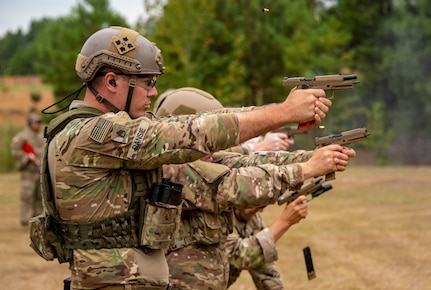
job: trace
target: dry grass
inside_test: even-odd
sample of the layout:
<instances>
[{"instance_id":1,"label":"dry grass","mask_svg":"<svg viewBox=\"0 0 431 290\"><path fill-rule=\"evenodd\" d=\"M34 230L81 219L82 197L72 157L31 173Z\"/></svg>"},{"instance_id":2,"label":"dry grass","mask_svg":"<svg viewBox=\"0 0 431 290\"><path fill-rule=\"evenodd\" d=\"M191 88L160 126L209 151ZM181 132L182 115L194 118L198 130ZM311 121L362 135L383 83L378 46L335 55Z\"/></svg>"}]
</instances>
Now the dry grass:
<instances>
[{"instance_id":1,"label":"dry grass","mask_svg":"<svg viewBox=\"0 0 431 290\"><path fill-rule=\"evenodd\" d=\"M24 127L26 124L26 118L31 109L35 109L36 111L40 111L53 103L54 98L50 87L41 83L40 77L36 76L17 76L11 77L0 77L0 102L2 105L0 108L0 126L5 126L12 125ZM31 100L31 96L32 92L41 96L39 102L35 103Z\"/></svg>"},{"instance_id":2,"label":"dry grass","mask_svg":"<svg viewBox=\"0 0 431 290\"><path fill-rule=\"evenodd\" d=\"M420 290L431 289L431 199L428 191L431 187L431 167L368 167L354 166L346 172L337 174L337 179L331 182L334 188L309 204L309 216L291 229L279 242L279 259L278 264L286 289L344 289L402 290L411 289ZM1 222L0 251L3 257L0 266L0 289L10 289L55 290L62 289L62 279L69 275L67 265L54 262L46 262L40 258L29 248L27 231L20 228L18 220L18 174L5 174L0 176L0 214ZM311 247L317 278L308 282L302 254L302 248L307 245ZM254 289L250 278L245 271L232 289ZM269 224L275 219L281 210L279 206L269 206L264 213L265 221Z\"/></svg>"},{"instance_id":3,"label":"dry grass","mask_svg":"<svg viewBox=\"0 0 431 290\"><path fill-rule=\"evenodd\" d=\"M333 189L309 203L309 213L306 219L290 229L278 243L279 255L278 266L286 289L329 289L333 290L342 289L405 290L410 289L420 290L431 289L431 201L429 193L431 186L431 167L351 167L346 172L337 174L337 179L331 182ZM308 281L301 249L308 244L311 248L317 278ZM275 206L266 208L264 215L265 220L269 225L278 215L282 208ZM241 284L237 284L235 289L250 289L248 274L243 274Z\"/></svg>"},{"instance_id":4,"label":"dry grass","mask_svg":"<svg viewBox=\"0 0 431 290\"><path fill-rule=\"evenodd\" d=\"M15 173L13 174L0 174L0 218L2 222L0 224L0 252L2 256L2 261L0 264L0 289L5 290L11 289L52 290L56 290L63 289L63 278L70 276L67 264L60 264L57 262L48 262L39 257L29 246L28 230L20 226L19 219L19 175Z\"/></svg>"}]
</instances>

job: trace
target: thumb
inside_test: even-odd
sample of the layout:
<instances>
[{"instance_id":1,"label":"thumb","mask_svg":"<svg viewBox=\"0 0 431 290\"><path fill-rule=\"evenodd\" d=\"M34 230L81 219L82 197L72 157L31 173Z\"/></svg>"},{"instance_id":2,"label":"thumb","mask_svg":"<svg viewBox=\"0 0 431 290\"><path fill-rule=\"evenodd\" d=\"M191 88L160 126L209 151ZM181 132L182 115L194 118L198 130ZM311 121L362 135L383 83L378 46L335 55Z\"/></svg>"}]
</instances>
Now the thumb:
<instances>
[{"instance_id":1,"label":"thumb","mask_svg":"<svg viewBox=\"0 0 431 290\"><path fill-rule=\"evenodd\" d=\"M304 202L306 200L306 196L305 195L301 195L297 197L292 203L294 203L296 206L296 204L300 204Z\"/></svg>"}]
</instances>

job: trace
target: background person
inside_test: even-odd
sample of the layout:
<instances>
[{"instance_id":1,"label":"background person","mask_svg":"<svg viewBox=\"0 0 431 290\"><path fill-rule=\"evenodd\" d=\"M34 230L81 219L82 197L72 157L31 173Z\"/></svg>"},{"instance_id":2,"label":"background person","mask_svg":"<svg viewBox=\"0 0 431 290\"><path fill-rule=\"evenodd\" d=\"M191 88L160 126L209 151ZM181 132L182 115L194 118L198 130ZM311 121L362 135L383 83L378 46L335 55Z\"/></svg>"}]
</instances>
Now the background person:
<instances>
[{"instance_id":1,"label":"background person","mask_svg":"<svg viewBox=\"0 0 431 290\"><path fill-rule=\"evenodd\" d=\"M19 171L20 171L20 200L21 204L20 213L20 224L23 226L27 226L30 219L42 213L42 201L40 189L40 162L45 142L42 132L42 120L40 115L36 113L30 113L27 118L27 128L19 132L12 138L11 144L12 156L16 159Z\"/></svg>"},{"instance_id":2,"label":"background person","mask_svg":"<svg viewBox=\"0 0 431 290\"><path fill-rule=\"evenodd\" d=\"M235 217L234 222L234 232L229 235L225 247L227 253L229 257L229 277L228 288L232 286L243 270L248 270L257 289L268 290L279 290L284 288L275 262L278 258L276 243L290 227L306 217L308 213L308 209L305 196L300 196L296 199L287 205L279 216L270 227L266 227L264 222L260 214L265 207L242 209L234 208Z\"/></svg>"}]
</instances>

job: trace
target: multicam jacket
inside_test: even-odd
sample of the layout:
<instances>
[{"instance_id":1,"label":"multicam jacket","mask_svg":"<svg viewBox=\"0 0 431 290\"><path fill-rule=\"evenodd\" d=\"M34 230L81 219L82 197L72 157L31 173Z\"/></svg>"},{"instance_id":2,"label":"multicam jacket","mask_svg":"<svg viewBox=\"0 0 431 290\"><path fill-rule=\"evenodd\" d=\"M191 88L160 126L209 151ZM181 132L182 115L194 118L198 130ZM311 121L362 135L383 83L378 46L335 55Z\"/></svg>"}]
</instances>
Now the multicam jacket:
<instances>
[{"instance_id":1,"label":"multicam jacket","mask_svg":"<svg viewBox=\"0 0 431 290\"><path fill-rule=\"evenodd\" d=\"M283 285L275 263L278 257L277 251L273 234L265 225L260 214L256 213L252 218L246 221L235 218L235 223L234 232L228 236L228 240L225 245L225 249L228 256L230 266L228 287L232 286L239 276L242 270L248 270L257 289L268 290L279 290L283 289Z\"/></svg>"},{"instance_id":2,"label":"multicam jacket","mask_svg":"<svg viewBox=\"0 0 431 290\"><path fill-rule=\"evenodd\" d=\"M132 119L124 112L104 114L98 117L72 120L63 130L59 132L50 144L48 157L55 198L55 203L61 220L70 223L84 223L96 221L127 211L132 199L132 181L131 170L138 170L143 173L148 187L161 179L161 168L163 164L189 162L218 150L227 148L239 144L238 121L235 114L182 116L158 119L150 113L138 119ZM168 283L167 264L163 257L164 264L160 264L161 251L151 251L146 248L127 248L79 249L73 250L74 259L70 264L73 289L92 289L111 285L139 283L149 285L164 285ZM82 102L75 101L71 107L89 106Z\"/></svg>"},{"instance_id":3,"label":"multicam jacket","mask_svg":"<svg viewBox=\"0 0 431 290\"><path fill-rule=\"evenodd\" d=\"M163 166L164 176L183 184L183 196L184 202L181 222L180 235L174 242L167 256L170 275L170 283L181 289L226 289L228 280L228 264L227 255L224 251L224 243L228 235L232 230L232 207L244 208L264 206L275 202L277 198L287 190L296 189L302 185L303 179L301 168L298 164L290 164L307 160L312 156L310 152L301 150L293 152L269 152L265 155L250 156L229 152L218 152L213 154L214 162L196 161L185 164Z\"/></svg>"}]
</instances>

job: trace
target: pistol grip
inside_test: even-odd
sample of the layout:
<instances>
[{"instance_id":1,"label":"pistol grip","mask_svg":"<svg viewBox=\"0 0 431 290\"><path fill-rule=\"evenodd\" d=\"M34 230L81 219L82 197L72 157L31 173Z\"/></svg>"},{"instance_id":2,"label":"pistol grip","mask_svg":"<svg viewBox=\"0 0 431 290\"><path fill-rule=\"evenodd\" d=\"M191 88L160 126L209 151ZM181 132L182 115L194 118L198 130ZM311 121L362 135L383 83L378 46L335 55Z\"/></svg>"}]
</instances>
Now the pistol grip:
<instances>
[{"instance_id":1,"label":"pistol grip","mask_svg":"<svg viewBox=\"0 0 431 290\"><path fill-rule=\"evenodd\" d=\"M311 126L314 121L309 121L307 122L298 124L298 130L308 130Z\"/></svg>"},{"instance_id":2,"label":"pistol grip","mask_svg":"<svg viewBox=\"0 0 431 290\"><path fill-rule=\"evenodd\" d=\"M335 178L335 172L331 172L331 173L326 174L325 179L325 181L334 180Z\"/></svg>"}]
</instances>

